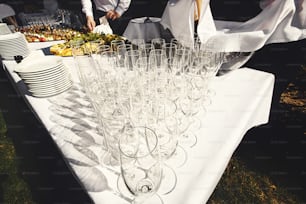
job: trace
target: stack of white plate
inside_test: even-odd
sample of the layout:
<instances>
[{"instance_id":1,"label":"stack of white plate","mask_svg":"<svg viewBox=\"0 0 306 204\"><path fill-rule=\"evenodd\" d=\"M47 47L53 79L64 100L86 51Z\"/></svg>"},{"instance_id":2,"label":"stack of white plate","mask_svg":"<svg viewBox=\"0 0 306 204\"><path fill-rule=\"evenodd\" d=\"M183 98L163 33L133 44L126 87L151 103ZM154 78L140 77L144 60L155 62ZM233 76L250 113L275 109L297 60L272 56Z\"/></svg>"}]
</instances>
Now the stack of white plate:
<instances>
[{"instance_id":1,"label":"stack of white plate","mask_svg":"<svg viewBox=\"0 0 306 204\"><path fill-rule=\"evenodd\" d=\"M0 35L3 35L12 33L10 29L9 28L6 23L0 23Z\"/></svg>"},{"instance_id":2,"label":"stack of white plate","mask_svg":"<svg viewBox=\"0 0 306 204\"><path fill-rule=\"evenodd\" d=\"M48 97L56 95L61 93L67 90L72 86L72 82L70 74L68 69L63 63L61 58L56 56L42 56L34 60L27 59L18 64L15 70L27 86L30 93L35 97Z\"/></svg>"},{"instance_id":3,"label":"stack of white plate","mask_svg":"<svg viewBox=\"0 0 306 204\"><path fill-rule=\"evenodd\" d=\"M13 33L2 35L0 35L0 54L3 59L10 60L14 60L14 56L22 56L23 58L27 57L30 53L30 51L28 47L28 44L25 37L22 33L18 32L14 33Z\"/></svg>"}]
</instances>

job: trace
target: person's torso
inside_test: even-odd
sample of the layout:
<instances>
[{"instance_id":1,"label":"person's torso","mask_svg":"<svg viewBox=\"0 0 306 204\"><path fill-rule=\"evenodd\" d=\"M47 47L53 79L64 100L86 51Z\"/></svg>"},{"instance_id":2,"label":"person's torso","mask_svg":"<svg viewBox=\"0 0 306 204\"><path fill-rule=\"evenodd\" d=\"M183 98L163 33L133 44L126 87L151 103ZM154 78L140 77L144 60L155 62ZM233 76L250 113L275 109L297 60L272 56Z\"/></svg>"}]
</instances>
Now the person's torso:
<instances>
[{"instance_id":1,"label":"person's torso","mask_svg":"<svg viewBox=\"0 0 306 204\"><path fill-rule=\"evenodd\" d=\"M118 4L118 0L94 0L95 4L97 10L99 10L107 12L107 11L112 10L115 8L116 8L117 4Z\"/></svg>"}]
</instances>

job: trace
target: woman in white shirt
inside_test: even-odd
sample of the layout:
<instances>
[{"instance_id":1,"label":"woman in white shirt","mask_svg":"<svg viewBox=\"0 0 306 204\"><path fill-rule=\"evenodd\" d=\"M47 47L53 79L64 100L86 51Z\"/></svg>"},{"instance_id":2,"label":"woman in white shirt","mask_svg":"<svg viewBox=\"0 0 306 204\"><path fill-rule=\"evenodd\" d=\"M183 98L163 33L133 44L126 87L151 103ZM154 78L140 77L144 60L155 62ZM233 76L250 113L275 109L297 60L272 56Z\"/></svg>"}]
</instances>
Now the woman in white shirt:
<instances>
[{"instance_id":1,"label":"woman in white shirt","mask_svg":"<svg viewBox=\"0 0 306 204\"><path fill-rule=\"evenodd\" d=\"M95 28L96 24L99 24L99 18L103 17L104 15L108 20L110 25L114 33L121 34L117 32L120 30L118 19L122 16L122 14L129 8L131 1L132 0L93 0L93 4L91 0L81 0L82 6L82 11L85 13L87 21L87 26L90 31L91 31Z\"/></svg>"}]
</instances>

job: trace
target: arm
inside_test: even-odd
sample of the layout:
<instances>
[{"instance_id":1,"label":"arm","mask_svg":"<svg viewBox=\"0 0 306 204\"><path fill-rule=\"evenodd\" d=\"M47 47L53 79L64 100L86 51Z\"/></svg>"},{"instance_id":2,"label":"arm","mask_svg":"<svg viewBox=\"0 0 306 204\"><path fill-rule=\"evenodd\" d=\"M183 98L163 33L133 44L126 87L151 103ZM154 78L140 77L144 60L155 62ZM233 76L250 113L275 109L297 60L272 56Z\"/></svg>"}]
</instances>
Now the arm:
<instances>
[{"instance_id":1,"label":"arm","mask_svg":"<svg viewBox=\"0 0 306 204\"><path fill-rule=\"evenodd\" d=\"M90 0L81 0L82 8L83 13L85 13L87 21L87 26L90 31L92 31L96 25L95 21L94 21L92 5L92 1Z\"/></svg>"},{"instance_id":2,"label":"arm","mask_svg":"<svg viewBox=\"0 0 306 204\"><path fill-rule=\"evenodd\" d=\"M196 5L195 16L195 20L199 20L200 19L201 11L202 4L202 0L196 0Z\"/></svg>"},{"instance_id":3,"label":"arm","mask_svg":"<svg viewBox=\"0 0 306 204\"><path fill-rule=\"evenodd\" d=\"M119 3L115 9L108 12L107 11L106 17L110 19L114 20L121 17L124 12L129 8L131 1L132 0L118 0L119 2Z\"/></svg>"},{"instance_id":4,"label":"arm","mask_svg":"<svg viewBox=\"0 0 306 204\"><path fill-rule=\"evenodd\" d=\"M11 24L15 26L15 28L18 28L18 24L16 20L15 16L10 16L8 17L7 18L8 22L12 23Z\"/></svg>"},{"instance_id":5,"label":"arm","mask_svg":"<svg viewBox=\"0 0 306 204\"><path fill-rule=\"evenodd\" d=\"M115 9L115 10L120 16L125 12L127 11L130 5L131 1L132 0L119 0L119 4L118 5Z\"/></svg>"}]
</instances>

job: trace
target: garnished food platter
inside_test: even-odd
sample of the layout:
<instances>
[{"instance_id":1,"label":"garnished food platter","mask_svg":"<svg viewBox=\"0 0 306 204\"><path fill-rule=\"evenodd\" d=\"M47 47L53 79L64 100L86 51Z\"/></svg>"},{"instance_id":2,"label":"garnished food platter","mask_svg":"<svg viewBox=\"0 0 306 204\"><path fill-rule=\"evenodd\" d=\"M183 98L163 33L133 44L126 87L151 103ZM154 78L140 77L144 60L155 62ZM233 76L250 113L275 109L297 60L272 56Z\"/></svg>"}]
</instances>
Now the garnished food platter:
<instances>
[{"instance_id":1,"label":"garnished food platter","mask_svg":"<svg viewBox=\"0 0 306 204\"><path fill-rule=\"evenodd\" d=\"M23 33L25 35L26 39L29 43L36 42L56 41L61 40L70 40L81 35L81 32L79 31L74 30L70 28L56 27L55 27L48 25L32 25L28 26L25 26L17 28L16 31Z\"/></svg>"},{"instance_id":2,"label":"garnished food platter","mask_svg":"<svg viewBox=\"0 0 306 204\"><path fill-rule=\"evenodd\" d=\"M86 47L90 42L94 41L100 44L110 45L112 40L124 40L124 37L114 34L106 34L94 33L85 31L78 31L71 28L57 27L52 26L48 25L32 25L28 26L20 27L15 30L24 34L26 39L30 43L40 42L55 41L60 41L64 40L66 42L55 44L50 47L50 53L54 55L61 56L72 56L71 44L75 42L83 42L83 46Z\"/></svg>"},{"instance_id":3,"label":"garnished food platter","mask_svg":"<svg viewBox=\"0 0 306 204\"><path fill-rule=\"evenodd\" d=\"M84 47L83 51L84 50L86 50L85 47L90 47L90 42L94 42L101 45L110 45L111 41L116 40L123 40L125 39L121 36L114 34L108 34L90 33L83 33L63 43L56 44L50 47L50 53L54 54L54 55L66 57L67 56L72 56L72 51L71 44L75 43L76 42L81 42L84 44L80 45Z\"/></svg>"}]
</instances>

